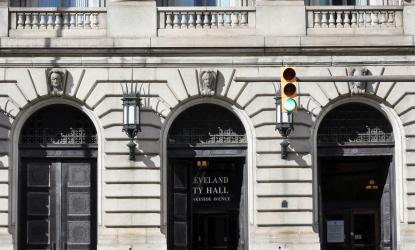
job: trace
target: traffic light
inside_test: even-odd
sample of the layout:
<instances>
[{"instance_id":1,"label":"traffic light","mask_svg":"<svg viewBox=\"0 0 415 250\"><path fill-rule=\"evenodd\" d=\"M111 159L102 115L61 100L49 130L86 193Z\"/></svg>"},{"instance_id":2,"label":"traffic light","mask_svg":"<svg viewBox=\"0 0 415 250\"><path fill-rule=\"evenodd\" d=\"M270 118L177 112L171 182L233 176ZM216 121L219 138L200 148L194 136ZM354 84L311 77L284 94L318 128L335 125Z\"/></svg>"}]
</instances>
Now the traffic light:
<instances>
[{"instance_id":1,"label":"traffic light","mask_svg":"<svg viewBox=\"0 0 415 250\"><path fill-rule=\"evenodd\" d=\"M297 81L295 68L291 67L281 67L281 76L280 74L281 82L280 87L282 112L286 113L287 112L295 112L297 109L298 102L297 91Z\"/></svg>"}]
</instances>

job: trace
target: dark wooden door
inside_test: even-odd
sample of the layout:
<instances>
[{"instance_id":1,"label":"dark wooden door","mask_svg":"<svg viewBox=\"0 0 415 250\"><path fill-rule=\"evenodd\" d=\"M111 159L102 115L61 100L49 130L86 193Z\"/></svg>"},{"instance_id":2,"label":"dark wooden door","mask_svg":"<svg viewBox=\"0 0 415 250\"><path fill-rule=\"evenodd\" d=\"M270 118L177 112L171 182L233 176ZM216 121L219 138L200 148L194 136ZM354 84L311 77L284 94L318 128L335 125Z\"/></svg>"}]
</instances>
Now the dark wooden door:
<instances>
[{"instance_id":1,"label":"dark wooden door","mask_svg":"<svg viewBox=\"0 0 415 250\"><path fill-rule=\"evenodd\" d=\"M88 250L96 248L96 218L95 214L96 208L96 202L94 198L96 191L95 164L93 160L83 159L58 159L26 159L22 160L21 168L20 189L20 230L19 249L42 249L59 250L82 249Z\"/></svg>"},{"instance_id":2,"label":"dark wooden door","mask_svg":"<svg viewBox=\"0 0 415 250\"><path fill-rule=\"evenodd\" d=\"M194 240L193 245L193 249L198 250L221 250L219 249L227 250L236 249L237 244L238 226L238 214L231 212L226 211L226 212L220 211L222 212L216 213L211 211L207 213L197 213L193 214L193 236Z\"/></svg>"},{"instance_id":3,"label":"dark wooden door","mask_svg":"<svg viewBox=\"0 0 415 250\"><path fill-rule=\"evenodd\" d=\"M169 238L171 249L176 250L185 250L189 249L191 239L191 230L189 218L191 207L189 203L189 169L191 169L192 161L188 160L177 160L172 162L169 169L171 172L171 177L169 183L172 190L170 199L170 203L172 206L170 218L169 229Z\"/></svg>"},{"instance_id":4,"label":"dark wooden door","mask_svg":"<svg viewBox=\"0 0 415 250\"><path fill-rule=\"evenodd\" d=\"M379 240L378 211L373 209L345 209L347 210L342 210L327 212L324 217L324 244L323 249L328 250L379 250Z\"/></svg>"},{"instance_id":5,"label":"dark wooden door","mask_svg":"<svg viewBox=\"0 0 415 250\"><path fill-rule=\"evenodd\" d=\"M199 250L204 250L223 249L232 250L236 249L240 238L240 225L239 221L241 201L244 158L199 158L197 159L170 159L169 164L168 193L169 191L168 228L168 249L177 250L186 250L190 249Z\"/></svg>"}]
</instances>

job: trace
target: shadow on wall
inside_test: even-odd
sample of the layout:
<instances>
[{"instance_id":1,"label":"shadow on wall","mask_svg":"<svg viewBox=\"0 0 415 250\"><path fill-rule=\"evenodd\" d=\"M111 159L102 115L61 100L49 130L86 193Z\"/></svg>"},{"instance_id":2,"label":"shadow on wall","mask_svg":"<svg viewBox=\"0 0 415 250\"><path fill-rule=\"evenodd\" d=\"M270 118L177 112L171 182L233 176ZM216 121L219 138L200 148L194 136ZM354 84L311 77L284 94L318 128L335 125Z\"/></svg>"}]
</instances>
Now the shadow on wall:
<instances>
[{"instance_id":1,"label":"shadow on wall","mask_svg":"<svg viewBox=\"0 0 415 250\"><path fill-rule=\"evenodd\" d=\"M221 94L223 91L225 87L226 83L226 81L224 75L219 71L217 71L216 88L216 95L221 95Z\"/></svg>"},{"instance_id":2,"label":"shadow on wall","mask_svg":"<svg viewBox=\"0 0 415 250\"><path fill-rule=\"evenodd\" d=\"M162 119L159 114L150 109L151 107L145 105L142 107L146 110L141 110L141 120L146 122L141 124L141 132L138 132L136 142L137 146L136 155L136 162L143 162L146 167L151 168L156 168L161 167L156 165L153 158L161 155L160 148L160 131L162 127ZM149 103L148 101L143 103Z\"/></svg>"},{"instance_id":3,"label":"shadow on wall","mask_svg":"<svg viewBox=\"0 0 415 250\"><path fill-rule=\"evenodd\" d=\"M8 155L9 153L10 138L11 124L10 120L12 119L11 115L9 113L5 112L3 108L0 111L0 157ZM5 168L7 168L2 160L1 162L0 160L0 169Z\"/></svg>"},{"instance_id":4,"label":"shadow on wall","mask_svg":"<svg viewBox=\"0 0 415 250\"><path fill-rule=\"evenodd\" d=\"M288 137L290 144L288 148L288 159L296 162L298 166L307 166L311 164L311 162L307 162L304 157L311 154L312 148L310 137L311 137L311 130L313 122L312 115L311 113L303 109L301 109L294 113L294 129Z\"/></svg>"}]
</instances>

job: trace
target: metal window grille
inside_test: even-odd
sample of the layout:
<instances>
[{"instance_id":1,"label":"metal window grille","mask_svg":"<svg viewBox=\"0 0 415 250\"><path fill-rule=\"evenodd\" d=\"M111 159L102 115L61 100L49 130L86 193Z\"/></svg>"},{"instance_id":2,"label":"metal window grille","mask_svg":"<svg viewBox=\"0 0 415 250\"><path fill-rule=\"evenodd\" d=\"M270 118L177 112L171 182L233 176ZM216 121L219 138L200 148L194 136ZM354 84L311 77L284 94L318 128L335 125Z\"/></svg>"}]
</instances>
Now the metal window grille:
<instances>
[{"instance_id":1,"label":"metal window grille","mask_svg":"<svg viewBox=\"0 0 415 250\"><path fill-rule=\"evenodd\" d=\"M52 105L54 106L47 107L37 112L28 120L23 128L20 139L20 144L92 144L97 143L96 131L89 118L76 109L62 105Z\"/></svg>"},{"instance_id":2,"label":"metal window grille","mask_svg":"<svg viewBox=\"0 0 415 250\"><path fill-rule=\"evenodd\" d=\"M246 135L243 126L237 117L229 111L221 107L214 105L207 104L203 105L198 105L187 110L178 117L171 127L168 138L168 143L171 144L241 144L246 143Z\"/></svg>"},{"instance_id":3,"label":"metal window grille","mask_svg":"<svg viewBox=\"0 0 415 250\"><path fill-rule=\"evenodd\" d=\"M347 104L333 110L325 117L318 131L318 144L321 145L327 144L342 145L389 144L393 144L394 140L391 126L388 121L380 112L369 106L361 104Z\"/></svg>"}]
</instances>

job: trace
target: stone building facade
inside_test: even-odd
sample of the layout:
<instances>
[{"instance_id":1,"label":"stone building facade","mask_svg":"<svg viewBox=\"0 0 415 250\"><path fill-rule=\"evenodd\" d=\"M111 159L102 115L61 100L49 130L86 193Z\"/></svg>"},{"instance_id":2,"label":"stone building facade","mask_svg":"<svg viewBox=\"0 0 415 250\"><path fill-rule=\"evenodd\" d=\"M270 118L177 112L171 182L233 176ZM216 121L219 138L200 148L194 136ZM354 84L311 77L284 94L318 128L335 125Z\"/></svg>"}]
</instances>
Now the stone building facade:
<instances>
[{"instance_id":1,"label":"stone building facade","mask_svg":"<svg viewBox=\"0 0 415 250\"><path fill-rule=\"evenodd\" d=\"M329 6L300 1L244 1L223 7L171 6L179 3L166 1L118 1L82 3L82 8L38 7L27 3L1 1L0 8L0 249L215 249L342 249L415 249L415 83L399 81L399 76L415 76L415 6L410 2L345 3ZM298 82L298 109L293 115L293 130L287 139L289 143L287 160L281 158L283 138L276 128L276 98L279 93L279 75L281 66L294 66L298 77L361 76L396 76L396 80L388 82ZM135 160L129 160L128 137L123 131L122 85L137 87L141 100L140 131L135 139ZM276 77L274 82L235 82L236 77Z\"/></svg>"}]
</instances>

